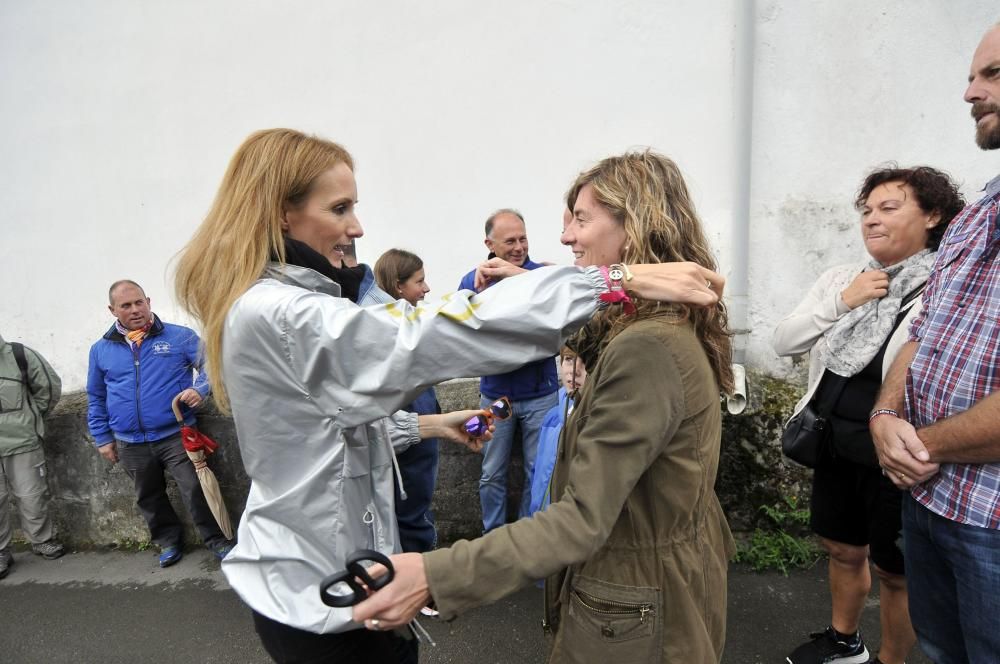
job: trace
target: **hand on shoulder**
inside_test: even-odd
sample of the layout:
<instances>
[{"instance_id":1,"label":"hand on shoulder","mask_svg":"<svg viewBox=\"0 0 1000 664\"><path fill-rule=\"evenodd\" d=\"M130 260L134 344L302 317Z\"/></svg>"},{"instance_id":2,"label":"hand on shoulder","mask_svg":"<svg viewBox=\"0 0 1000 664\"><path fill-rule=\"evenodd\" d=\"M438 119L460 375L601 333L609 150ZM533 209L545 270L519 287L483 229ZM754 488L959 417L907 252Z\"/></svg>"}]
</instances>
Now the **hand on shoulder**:
<instances>
[{"instance_id":1,"label":"hand on shoulder","mask_svg":"<svg viewBox=\"0 0 1000 664\"><path fill-rule=\"evenodd\" d=\"M681 303L709 307L715 305L722 295L726 280L719 274L693 262L676 262L657 264L639 264L629 267L634 277L625 287L645 299Z\"/></svg>"},{"instance_id":2,"label":"hand on shoulder","mask_svg":"<svg viewBox=\"0 0 1000 664\"><path fill-rule=\"evenodd\" d=\"M480 291L491 284L504 278L523 273L529 271L524 268L516 266L500 258L494 257L483 262L476 268L475 281L475 291Z\"/></svg>"}]
</instances>

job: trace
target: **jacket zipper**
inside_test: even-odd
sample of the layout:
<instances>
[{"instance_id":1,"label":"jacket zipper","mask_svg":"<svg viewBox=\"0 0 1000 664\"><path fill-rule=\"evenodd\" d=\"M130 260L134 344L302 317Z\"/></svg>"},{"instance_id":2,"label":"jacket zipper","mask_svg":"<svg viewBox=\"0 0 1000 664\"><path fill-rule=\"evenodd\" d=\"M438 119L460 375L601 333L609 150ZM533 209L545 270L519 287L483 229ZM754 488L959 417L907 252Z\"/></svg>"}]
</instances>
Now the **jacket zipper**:
<instances>
[{"instance_id":1,"label":"jacket zipper","mask_svg":"<svg viewBox=\"0 0 1000 664\"><path fill-rule=\"evenodd\" d=\"M135 386L135 393L136 409L137 423L142 434L143 442L146 438L146 432L141 417L140 388L140 372L139 349L136 345L130 348L133 356L135 376L136 385Z\"/></svg>"},{"instance_id":2,"label":"jacket zipper","mask_svg":"<svg viewBox=\"0 0 1000 664\"><path fill-rule=\"evenodd\" d=\"M621 616L639 614L640 624L644 624L646 617L652 610L651 604L636 604L598 598L588 594L578 589L574 589L573 593L582 604L593 612L603 615L612 616Z\"/></svg>"},{"instance_id":3,"label":"jacket zipper","mask_svg":"<svg viewBox=\"0 0 1000 664\"><path fill-rule=\"evenodd\" d=\"M543 634L548 635L552 633L553 629L550 617L550 609L548 596L550 580L546 579L543 585L543 593L542 597L543 601L543 617L541 623Z\"/></svg>"}]
</instances>

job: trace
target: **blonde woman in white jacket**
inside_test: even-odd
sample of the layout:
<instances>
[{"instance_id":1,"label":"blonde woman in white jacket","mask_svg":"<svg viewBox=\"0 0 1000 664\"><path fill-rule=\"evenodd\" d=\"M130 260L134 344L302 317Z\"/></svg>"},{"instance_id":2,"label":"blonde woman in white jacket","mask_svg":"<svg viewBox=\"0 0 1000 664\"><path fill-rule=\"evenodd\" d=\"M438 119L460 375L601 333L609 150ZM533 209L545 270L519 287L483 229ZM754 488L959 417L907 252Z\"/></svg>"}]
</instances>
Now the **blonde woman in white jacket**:
<instances>
[{"instance_id":1,"label":"blonde woman in white jacket","mask_svg":"<svg viewBox=\"0 0 1000 664\"><path fill-rule=\"evenodd\" d=\"M811 526L829 553L829 575L832 600L832 625L814 634L785 659L790 664L869 663L869 654L858 630L862 611L871 586L870 557L880 581L881 645L873 662L901 664L916 641L910 622L901 543L901 494L879 469L868 427L869 414L885 373L908 335L909 322L919 311L921 294L946 226L965 204L949 176L928 167L902 169L893 167L873 171L862 184L855 203L861 215L861 233L870 260L854 265L840 265L823 273L797 308L777 325L772 346L780 356L810 355L808 390L793 412L798 413L808 404L830 413L826 449L815 469L811 501Z\"/></svg>"}]
</instances>

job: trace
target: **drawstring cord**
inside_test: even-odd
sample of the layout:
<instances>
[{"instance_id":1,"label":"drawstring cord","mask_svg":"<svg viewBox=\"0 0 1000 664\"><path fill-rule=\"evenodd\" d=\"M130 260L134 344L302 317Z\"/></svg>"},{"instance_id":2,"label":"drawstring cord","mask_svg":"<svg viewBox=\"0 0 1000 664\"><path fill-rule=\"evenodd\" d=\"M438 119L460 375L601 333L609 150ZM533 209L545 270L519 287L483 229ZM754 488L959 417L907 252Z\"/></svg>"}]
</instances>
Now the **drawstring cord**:
<instances>
[{"instance_id":1,"label":"drawstring cord","mask_svg":"<svg viewBox=\"0 0 1000 664\"><path fill-rule=\"evenodd\" d=\"M401 500L407 500L407 494L403 486L400 469L396 455L394 446L392 444L391 437L384 417L381 421L383 435L389 447Z\"/></svg>"}]
</instances>

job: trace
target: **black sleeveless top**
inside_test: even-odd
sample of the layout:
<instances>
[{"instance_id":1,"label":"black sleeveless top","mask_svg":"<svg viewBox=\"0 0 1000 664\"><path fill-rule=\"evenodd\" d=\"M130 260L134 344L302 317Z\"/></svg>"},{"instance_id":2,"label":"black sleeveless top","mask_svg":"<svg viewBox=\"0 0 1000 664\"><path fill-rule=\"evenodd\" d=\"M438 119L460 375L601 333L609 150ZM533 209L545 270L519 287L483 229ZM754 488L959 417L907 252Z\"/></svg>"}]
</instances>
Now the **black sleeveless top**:
<instances>
[{"instance_id":1,"label":"black sleeveless top","mask_svg":"<svg viewBox=\"0 0 1000 664\"><path fill-rule=\"evenodd\" d=\"M900 310L892 328L876 355L863 369L853 376L846 378L825 370L813 399L814 404L820 412L829 409L830 449L834 455L857 463L878 467L878 462L870 432L868 420L882 382L882 368L885 352L891 338L909 311L909 306ZM904 303L912 301L922 290L922 286L904 299ZM831 400L835 400L831 409L829 405Z\"/></svg>"}]
</instances>

